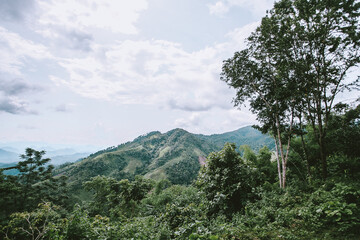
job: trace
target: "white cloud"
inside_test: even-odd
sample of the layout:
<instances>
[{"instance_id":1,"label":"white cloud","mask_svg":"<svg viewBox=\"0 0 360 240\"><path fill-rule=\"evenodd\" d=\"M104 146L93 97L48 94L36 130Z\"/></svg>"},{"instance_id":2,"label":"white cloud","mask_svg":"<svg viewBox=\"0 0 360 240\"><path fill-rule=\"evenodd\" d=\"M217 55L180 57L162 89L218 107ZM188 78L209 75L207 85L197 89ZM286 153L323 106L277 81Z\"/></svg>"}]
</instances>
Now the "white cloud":
<instances>
[{"instance_id":1,"label":"white cloud","mask_svg":"<svg viewBox=\"0 0 360 240\"><path fill-rule=\"evenodd\" d=\"M249 110L243 109L240 110L235 108L229 109L212 109L208 111L204 112L199 112L187 114L184 116L175 120L172 126L175 128L179 127L185 129L190 132L197 133L208 134L221 133L226 132L256 123L256 118Z\"/></svg>"},{"instance_id":2,"label":"white cloud","mask_svg":"<svg viewBox=\"0 0 360 240\"><path fill-rule=\"evenodd\" d=\"M231 8L236 7L240 7L246 9L248 9L254 16L259 17L263 17L266 12L266 10L270 10L273 6L274 2L274 0L220 0L213 4L208 5L209 11L210 14L219 15L223 15L227 13Z\"/></svg>"},{"instance_id":3,"label":"white cloud","mask_svg":"<svg viewBox=\"0 0 360 240\"><path fill-rule=\"evenodd\" d=\"M208 6L210 14L217 15L222 15L228 12L229 10L229 5L221 1L219 1L213 4L209 4Z\"/></svg>"},{"instance_id":4,"label":"white cloud","mask_svg":"<svg viewBox=\"0 0 360 240\"><path fill-rule=\"evenodd\" d=\"M23 38L16 33L8 31L6 28L0 26L0 72L3 72L18 76L21 76L21 68L24 64L27 59L32 58L30 59L40 60L52 57L47 48L44 46Z\"/></svg>"},{"instance_id":5,"label":"white cloud","mask_svg":"<svg viewBox=\"0 0 360 240\"><path fill-rule=\"evenodd\" d=\"M89 28L105 29L115 33L132 34L136 34L138 31L134 24L137 20L139 16L139 13L147 8L147 0L141 0L124 1L104 0L100 1L92 0L64 0L60 1L54 0L40 0L39 4L42 11L39 21L42 25L49 27L54 26L60 26L66 29L75 29L83 31L88 31ZM47 34L51 36L52 34L48 32Z\"/></svg>"},{"instance_id":6,"label":"white cloud","mask_svg":"<svg viewBox=\"0 0 360 240\"><path fill-rule=\"evenodd\" d=\"M20 98L16 96L3 96L1 93L0 96L0 113L3 112L14 114L37 114L37 112L36 111L29 108L29 102Z\"/></svg>"},{"instance_id":7,"label":"white cloud","mask_svg":"<svg viewBox=\"0 0 360 240\"><path fill-rule=\"evenodd\" d=\"M232 42L232 45L231 45L235 52L243 49L246 47L246 39L250 36L252 32L256 30L257 26L261 25L260 24L260 21L256 21L256 22L251 23L244 26L240 28L237 28L233 30L227 34L227 38L228 36Z\"/></svg>"},{"instance_id":8,"label":"white cloud","mask_svg":"<svg viewBox=\"0 0 360 240\"><path fill-rule=\"evenodd\" d=\"M61 104L55 107L54 110L57 112L72 112L74 108L76 105L77 104L70 103L68 104Z\"/></svg>"},{"instance_id":9,"label":"white cloud","mask_svg":"<svg viewBox=\"0 0 360 240\"><path fill-rule=\"evenodd\" d=\"M172 42L154 40L144 41L133 41L127 40L105 48L97 46L94 53L85 58L69 59L63 59L60 63L69 74L69 78L59 78L55 76L50 77L58 84L64 84L77 93L87 97L101 99L114 100L124 104L154 104L187 111L196 111L207 110L214 107L228 108L227 101L224 102L224 95L232 96L232 92L228 89L226 85L219 80L223 48L206 48L200 51L190 53L183 50L180 45Z\"/></svg>"},{"instance_id":10,"label":"white cloud","mask_svg":"<svg viewBox=\"0 0 360 240\"><path fill-rule=\"evenodd\" d=\"M200 125L202 116L200 113L191 113L189 117L185 117L181 118L175 120L174 125L176 127L184 128L188 128L193 129Z\"/></svg>"}]
</instances>

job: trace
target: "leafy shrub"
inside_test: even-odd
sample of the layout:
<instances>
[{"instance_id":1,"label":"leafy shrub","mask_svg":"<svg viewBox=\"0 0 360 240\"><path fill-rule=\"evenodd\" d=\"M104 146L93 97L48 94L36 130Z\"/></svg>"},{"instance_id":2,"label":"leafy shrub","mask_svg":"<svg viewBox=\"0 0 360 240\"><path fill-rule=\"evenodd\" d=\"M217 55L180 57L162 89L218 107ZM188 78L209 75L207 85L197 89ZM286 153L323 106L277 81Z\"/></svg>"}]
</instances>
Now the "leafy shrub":
<instances>
[{"instance_id":1,"label":"leafy shrub","mask_svg":"<svg viewBox=\"0 0 360 240\"><path fill-rule=\"evenodd\" d=\"M204 192L209 204L208 210L210 215L221 213L231 215L231 213L239 211L243 209L247 202L252 200L256 197L254 192L256 185L257 173L255 169L251 167L242 160L239 153L235 149L235 145L227 143L221 151L212 153L208 156L207 163L202 169L197 180L197 185Z\"/></svg>"}]
</instances>

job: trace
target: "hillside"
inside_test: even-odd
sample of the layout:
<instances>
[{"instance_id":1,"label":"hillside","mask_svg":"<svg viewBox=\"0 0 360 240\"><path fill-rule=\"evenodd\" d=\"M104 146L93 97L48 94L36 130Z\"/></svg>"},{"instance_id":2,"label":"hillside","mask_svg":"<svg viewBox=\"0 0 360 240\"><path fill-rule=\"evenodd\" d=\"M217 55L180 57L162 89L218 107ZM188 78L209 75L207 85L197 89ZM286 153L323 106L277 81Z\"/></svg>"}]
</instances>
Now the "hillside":
<instances>
[{"instance_id":1,"label":"hillside","mask_svg":"<svg viewBox=\"0 0 360 240\"><path fill-rule=\"evenodd\" d=\"M272 138L263 134L259 131L249 126L233 131L220 134L206 135L196 135L200 138L215 145L219 151L224 145L227 142L235 143L237 146L244 145L249 145L254 151L258 151L262 146L267 146L271 149L275 149L274 141Z\"/></svg>"},{"instance_id":2,"label":"hillside","mask_svg":"<svg viewBox=\"0 0 360 240\"><path fill-rule=\"evenodd\" d=\"M208 136L192 134L182 129L175 129L163 134L159 132L152 132L137 138L133 141L103 150L93 154L83 160L70 164L65 164L59 167L55 172L59 175L67 175L71 183L77 185L97 175L103 175L113 177L116 179L133 179L135 175L143 175L147 178L151 178L156 180L163 179L168 179L175 184L190 184L195 178L200 168L199 159L203 159L211 152L220 150L225 142L234 142L238 145L247 144L257 149L264 145L271 147L271 143L269 139L256 130L249 127L245 127L236 131L227 133Z\"/></svg>"}]
</instances>

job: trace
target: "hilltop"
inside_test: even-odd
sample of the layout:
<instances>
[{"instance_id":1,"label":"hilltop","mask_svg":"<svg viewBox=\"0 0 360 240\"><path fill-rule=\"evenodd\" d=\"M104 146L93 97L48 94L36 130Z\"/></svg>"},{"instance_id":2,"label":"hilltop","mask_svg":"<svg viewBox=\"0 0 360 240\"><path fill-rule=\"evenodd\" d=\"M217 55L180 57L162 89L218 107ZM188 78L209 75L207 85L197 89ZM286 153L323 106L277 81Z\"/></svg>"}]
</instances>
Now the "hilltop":
<instances>
[{"instance_id":1,"label":"hilltop","mask_svg":"<svg viewBox=\"0 0 360 240\"><path fill-rule=\"evenodd\" d=\"M92 154L80 161L73 163L63 164L56 170L56 174L68 176L70 183L75 186L80 187L81 183L88 180L92 177L99 175L108 176L117 179L133 179L137 175L142 175L155 180L166 179L170 180L173 184L189 184L195 179L200 168L200 163L209 153L220 150L226 142L234 142L238 146L247 144L254 149L258 149L265 145L272 149L272 139L262 134L258 131L250 127L245 127L231 132L212 135L205 135L193 134L179 128L163 133L156 131L140 136L132 141L102 150Z\"/></svg>"}]
</instances>

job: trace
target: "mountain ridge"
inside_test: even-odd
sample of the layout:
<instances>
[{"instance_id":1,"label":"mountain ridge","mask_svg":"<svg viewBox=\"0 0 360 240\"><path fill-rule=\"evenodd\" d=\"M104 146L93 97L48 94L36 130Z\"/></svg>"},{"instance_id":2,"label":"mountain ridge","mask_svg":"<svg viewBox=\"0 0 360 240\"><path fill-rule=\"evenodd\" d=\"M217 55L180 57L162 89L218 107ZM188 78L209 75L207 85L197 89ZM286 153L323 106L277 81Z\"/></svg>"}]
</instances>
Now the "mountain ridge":
<instances>
[{"instance_id":1,"label":"mountain ridge","mask_svg":"<svg viewBox=\"0 0 360 240\"><path fill-rule=\"evenodd\" d=\"M176 184L189 184L195 179L200 168L199 158L203 158L207 157L209 153L221 150L223 146L226 142L233 142L238 146L246 144L255 149L258 149L265 145L271 148L271 140L268 136L262 135L259 131L249 127L245 127L234 131L221 134L206 135L194 134L180 128L173 129L164 133L158 131L154 131L141 135L133 140L122 144L104 149L89 155L89 156L78 162L63 165L56 169L57 175L67 175L70 182L79 187L81 183L88 180L92 177L99 175L103 175L120 179L128 178L132 179L137 175L142 175L146 178L151 178L156 180L167 179Z\"/></svg>"}]
</instances>

